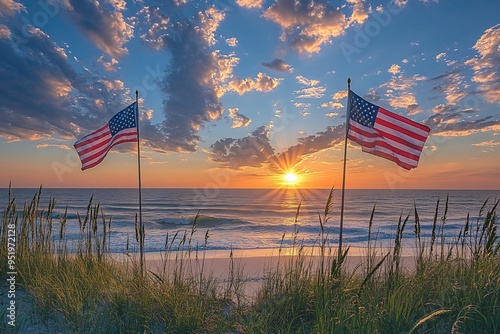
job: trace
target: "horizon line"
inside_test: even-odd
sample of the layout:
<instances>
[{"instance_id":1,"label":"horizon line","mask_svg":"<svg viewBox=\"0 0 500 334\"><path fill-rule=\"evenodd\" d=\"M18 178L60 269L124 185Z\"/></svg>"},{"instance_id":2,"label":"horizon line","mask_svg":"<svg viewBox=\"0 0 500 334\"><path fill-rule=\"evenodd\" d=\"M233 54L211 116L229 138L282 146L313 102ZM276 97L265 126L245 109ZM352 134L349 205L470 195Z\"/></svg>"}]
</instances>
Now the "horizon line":
<instances>
[{"instance_id":1,"label":"horizon line","mask_svg":"<svg viewBox=\"0 0 500 334\"><path fill-rule=\"evenodd\" d=\"M389 190L394 191L403 190L426 191L430 190L441 191L500 191L500 189L460 188L399 188L395 189L387 188L344 188L347 190ZM332 190L342 190L342 188L320 188L298 187L271 187L267 188L253 187L220 187L221 190ZM138 190L138 187L46 187L42 186L34 187L17 187L11 186L10 189L40 189L38 188L47 189L111 189ZM169 190L167 189L176 190L203 189L207 187L142 187L142 190L149 189ZM0 187L0 189L9 189L9 187Z\"/></svg>"}]
</instances>

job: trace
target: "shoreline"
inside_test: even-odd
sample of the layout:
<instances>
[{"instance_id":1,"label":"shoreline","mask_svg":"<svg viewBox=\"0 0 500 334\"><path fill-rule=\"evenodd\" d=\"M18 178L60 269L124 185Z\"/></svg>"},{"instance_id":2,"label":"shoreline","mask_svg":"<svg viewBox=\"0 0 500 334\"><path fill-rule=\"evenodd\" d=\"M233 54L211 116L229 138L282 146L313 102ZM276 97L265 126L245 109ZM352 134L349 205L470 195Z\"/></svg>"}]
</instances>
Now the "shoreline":
<instances>
[{"instance_id":1,"label":"shoreline","mask_svg":"<svg viewBox=\"0 0 500 334\"><path fill-rule=\"evenodd\" d=\"M250 280L262 279L271 269L275 269L277 265L284 266L288 265L299 258L298 252L299 248L269 248L222 250L210 250L195 252L182 251L160 252L144 252L145 269L156 274L160 274L166 269L174 268L179 262L188 263L188 268L193 272L189 274L198 274L201 268L208 274L218 278L229 275L231 263L234 270L243 270L242 276ZM349 249L349 251L344 262L344 268L351 273L367 265L368 253L368 248L354 247ZM118 264L122 263L135 265L139 263L139 253L108 253L112 260L117 260ZM319 247L311 248L304 248L300 256L304 261L311 261L315 266L321 257ZM400 259L403 266L411 268L415 266L416 255L414 251L402 250ZM379 261L387 254L392 252L392 248L371 248L374 261ZM338 251L327 249L325 253L325 259L332 259L337 257Z\"/></svg>"},{"instance_id":2,"label":"shoreline","mask_svg":"<svg viewBox=\"0 0 500 334\"><path fill-rule=\"evenodd\" d=\"M216 259L223 258L230 258L231 251L234 258L276 257L280 256L284 257L289 256L298 256L298 249L302 249L302 256L320 256L320 246L288 247L283 247L279 248L277 247L255 248L229 249L216 249L198 250L199 259L204 253L206 259L212 258ZM343 248L343 252L349 248L348 257L356 256L359 257L366 257L369 248L358 246L348 246ZM401 257L407 257L416 256L417 247L410 247L405 245L401 250ZM392 252L393 247L372 246L369 250L377 252L378 255ZM162 254L166 254L166 251L144 251L145 257L154 258L158 257ZM135 250L127 253L121 252L112 252L106 253L113 256L120 255L128 256L126 254L139 256L139 251ZM325 256L330 256L337 255L338 251L338 247L326 247ZM174 254L178 253L188 254L188 250L170 250L169 253ZM196 251L191 249L191 257L195 257Z\"/></svg>"},{"instance_id":3,"label":"shoreline","mask_svg":"<svg viewBox=\"0 0 500 334\"><path fill-rule=\"evenodd\" d=\"M231 250L207 250L203 256L203 252L199 252L197 258L194 251L188 257L188 252L170 252L167 257L165 252L151 252L145 253L145 270L149 274L172 278L174 274L179 274L178 270L182 270L181 276L186 279L199 279L201 272L204 278L214 279L221 290L225 290L225 285L236 278L239 283L239 287L247 300L251 301L257 298L267 279L277 273L288 270L297 263L298 254L293 254L291 249L283 248L280 253L278 249L268 248L254 249L232 250L232 257L230 256ZM361 275L366 274L367 260L367 248L351 248L341 267L348 273ZM131 266L136 269L139 264L139 252L127 255L114 253L110 257L117 260L119 265ZM321 257L318 247L316 255L306 251L300 255L305 267L310 266L313 275L320 264ZM402 254L400 259L401 269L411 269L416 267L416 259L414 254ZM373 249L376 253L372 265L377 264L389 251L388 247L383 254L380 249ZM325 256L326 261L337 257L337 250L331 252L327 250ZM378 271L383 271L388 262L387 258ZM180 256L176 261L176 255ZM326 262L327 268L330 262Z\"/></svg>"}]
</instances>

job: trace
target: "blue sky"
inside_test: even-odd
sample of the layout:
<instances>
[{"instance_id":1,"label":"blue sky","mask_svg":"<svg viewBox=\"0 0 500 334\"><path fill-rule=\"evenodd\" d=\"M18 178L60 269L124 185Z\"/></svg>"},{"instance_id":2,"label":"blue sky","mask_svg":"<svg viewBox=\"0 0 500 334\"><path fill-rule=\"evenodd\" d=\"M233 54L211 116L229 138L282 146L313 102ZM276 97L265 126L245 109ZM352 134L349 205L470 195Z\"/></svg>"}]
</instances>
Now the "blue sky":
<instances>
[{"instance_id":1,"label":"blue sky","mask_svg":"<svg viewBox=\"0 0 500 334\"><path fill-rule=\"evenodd\" d=\"M14 186L35 187L41 184L50 187L134 187L136 170L134 145L120 145L97 167L81 173L72 144L79 138L103 125L117 112L132 102L138 89L140 100L143 173L146 187L275 187L283 183L282 175L291 170L298 174L301 186L327 188L340 183L348 76L352 79L351 89L371 102L429 126L431 133L418 168L410 172L402 171L390 162L361 152L355 144L349 145L348 186L356 188L500 188L499 119L500 87L500 5L498 1L406 0L384 1L284 1L240 0L200 1L44 0L30 1L0 0L0 115L1 181L5 187L11 180Z\"/></svg>"}]
</instances>

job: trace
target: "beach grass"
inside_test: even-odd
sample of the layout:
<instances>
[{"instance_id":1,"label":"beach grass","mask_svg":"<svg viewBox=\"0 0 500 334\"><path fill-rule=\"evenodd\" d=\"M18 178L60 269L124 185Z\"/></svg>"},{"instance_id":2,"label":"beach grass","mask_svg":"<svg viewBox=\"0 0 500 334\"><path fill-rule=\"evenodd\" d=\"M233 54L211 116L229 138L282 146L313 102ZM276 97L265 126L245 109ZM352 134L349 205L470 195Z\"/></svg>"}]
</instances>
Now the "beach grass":
<instances>
[{"instance_id":1,"label":"beach grass","mask_svg":"<svg viewBox=\"0 0 500 334\"><path fill-rule=\"evenodd\" d=\"M8 276L9 230L16 230L15 253L17 317L15 327L9 325L6 311L8 286L1 285L1 331L44 333L304 333L500 333L500 244L496 211L499 201L485 201L476 220L464 216L464 227L454 239L445 238L443 233L448 209L448 199L443 203L437 202L430 239L420 235L420 217L416 205L411 215L399 217L392 249L378 247L371 231L375 207L367 221L369 228L368 245L357 265L347 265L351 251L348 247L340 253L329 242L328 230L333 191L328 196L324 210L318 216L320 231L316 248L305 247L301 244L298 230L293 233L291 245L285 256L280 248L262 272L262 280L251 296L245 293L245 284L249 284L244 270L230 253L226 271L217 275L208 269L206 253L191 244L193 234L198 233L196 217L190 229L168 236L157 269L141 273L138 255L134 253L118 256L110 253L109 238L112 227L111 217L106 217L101 207L90 199L86 211L77 216L81 238L70 242L66 235L67 216L66 212L53 223L55 199L51 198L47 207L39 208L42 188L34 194L33 200L19 210L9 188L8 203L3 211L0 235L1 281L6 283ZM403 232L410 227L414 230L415 245L411 257L403 256ZM131 243L138 242L142 234L137 229L136 238ZM209 243L209 234L206 230L205 243ZM296 223L300 214L300 204L296 214Z\"/></svg>"}]
</instances>

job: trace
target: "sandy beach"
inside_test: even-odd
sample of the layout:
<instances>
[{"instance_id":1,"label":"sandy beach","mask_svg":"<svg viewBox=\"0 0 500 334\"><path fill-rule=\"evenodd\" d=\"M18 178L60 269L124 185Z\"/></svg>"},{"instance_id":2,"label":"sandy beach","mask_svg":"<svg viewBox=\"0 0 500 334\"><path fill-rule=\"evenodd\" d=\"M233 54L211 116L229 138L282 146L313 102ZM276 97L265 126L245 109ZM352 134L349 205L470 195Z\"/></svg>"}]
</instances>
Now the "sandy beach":
<instances>
[{"instance_id":1,"label":"sandy beach","mask_svg":"<svg viewBox=\"0 0 500 334\"><path fill-rule=\"evenodd\" d=\"M202 271L205 278L209 277L214 279L219 283L221 288L225 288L232 271L235 276L243 280L243 293L248 298L253 299L261 287L266 277L271 273L288 268L298 260L297 248L268 249L222 250L209 250L203 253L192 252L189 256L187 252L177 253L172 251L168 256L163 252L151 252L145 253L145 270L151 275L170 277L179 268L182 261L182 269L186 278L198 277ZM343 269L349 273L360 273L366 270L367 262L367 248L349 248L348 255L343 264ZM318 248L308 248L303 251L301 257L306 265L310 265L315 270L319 264L321 259ZM113 254L112 257L119 262L123 262L125 266L131 267L139 265L139 253L129 254ZM405 249L400 259L402 268L410 269L415 266L414 249ZM391 249L375 249L376 255L373 262L380 261ZM337 258L337 249L325 251L325 261Z\"/></svg>"}]
</instances>

